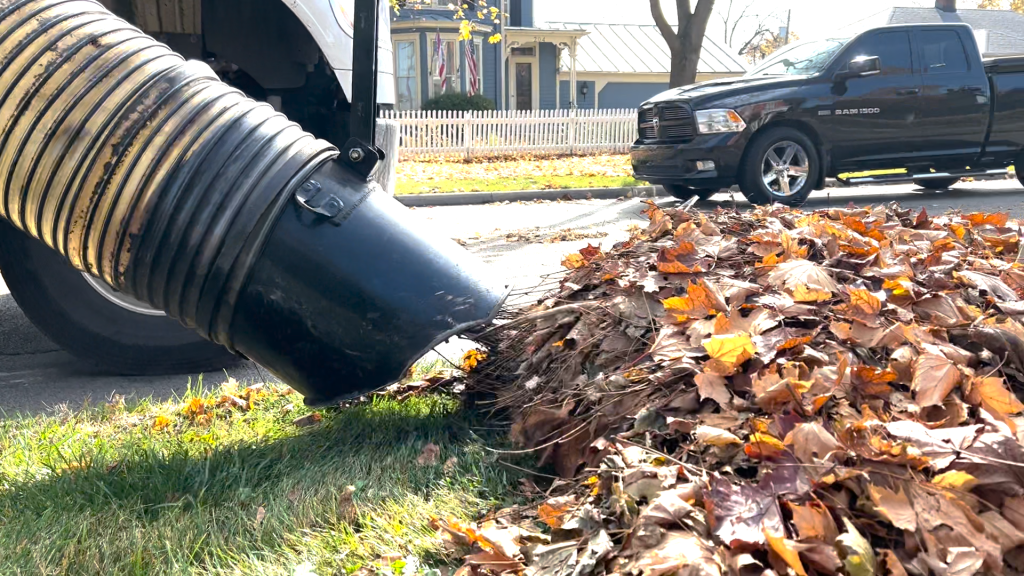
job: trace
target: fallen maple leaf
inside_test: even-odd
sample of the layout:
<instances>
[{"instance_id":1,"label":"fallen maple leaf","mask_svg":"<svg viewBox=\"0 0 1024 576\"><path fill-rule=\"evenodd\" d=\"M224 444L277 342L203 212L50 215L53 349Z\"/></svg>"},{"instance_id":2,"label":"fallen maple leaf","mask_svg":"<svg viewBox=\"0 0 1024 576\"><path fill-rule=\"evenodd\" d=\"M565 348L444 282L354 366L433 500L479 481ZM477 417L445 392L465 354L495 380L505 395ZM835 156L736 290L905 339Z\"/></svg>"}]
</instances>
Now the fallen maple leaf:
<instances>
[{"instance_id":1,"label":"fallen maple leaf","mask_svg":"<svg viewBox=\"0 0 1024 576\"><path fill-rule=\"evenodd\" d=\"M732 399L732 395L729 390L727 381L724 377L712 374L700 373L694 377L698 390L699 395L703 399L713 399L721 406L727 406Z\"/></svg>"},{"instance_id":2,"label":"fallen maple leaf","mask_svg":"<svg viewBox=\"0 0 1024 576\"><path fill-rule=\"evenodd\" d=\"M895 492L884 487L868 484L868 491L875 508L882 517L898 528L914 532L917 527L917 515L902 487L898 486Z\"/></svg>"},{"instance_id":3,"label":"fallen maple leaf","mask_svg":"<svg viewBox=\"0 0 1024 576\"><path fill-rule=\"evenodd\" d=\"M770 548L799 576L808 576L799 557L799 553L792 547L793 543L785 538L773 535L765 528L765 537Z\"/></svg>"},{"instance_id":4,"label":"fallen maple leaf","mask_svg":"<svg viewBox=\"0 0 1024 576\"><path fill-rule=\"evenodd\" d=\"M702 280L687 285L687 297L671 297L662 302L666 310L676 315L679 322L692 318L697 319L705 318L713 312L725 312L727 308L724 298L718 291Z\"/></svg>"},{"instance_id":5,"label":"fallen maple leaf","mask_svg":"<svg viewBox=\"0 0 1024 576\"><path fill-rule=\"evenodd\" d=\"M567 496L550 499L541 504L538 510L538 518L543 522L552 528L556 529L561 528L577 505L577 501L575 496L569 495Z\"/></svg>"},{"instance_id":6,"label":"fallen maple leaf","mask_svg":"<svg viewBox=\"0 0 1024 576\"><path fill-rule=\"evenodd\" d=\"M695 439L700 443L718 447L730 445L738 445L743 443L740 438L728 431L710 426L701 425L695 428L693 432Z\"/></svg>"},{"instance_id":7,"label":"fallen maple leaf","mask_svg":"<svg viewBox=\"0 0 1024 576\"><path fill-rule=\"evenodd\" d=\"M811 422L796 425L787 435L784 440L784 444L789 447L800 462L807 463L814 463L816 459L825 459L833 453L841 448L841 444L820 424L816 422Z\"/></svg>"},{"instance_id":8,"label":"fallen maple leaf","mask_svg":"<svg viewBox=\"0 0 1024 576\"><path fill-rule=\"evenodd\" d=\"M702 344L711 358L720 362L733 371L752 357L756 349L749 334L744 333L733 335L713 336Z\"/></svg>"},{"instance_id":9,"label":"fallen maple leaf","mask_svg":"<svg viewBox=\"0 0 1024 576\"><path fill-rule=\"evenodd\" d=\"M767 459L776 457L785 451L785 444L777 438L767 433L758 432L750 435L748 441L744 448L745 453L751 458L760 459Z\"/></svg>"},{"instance_id":10,"label":"fallen maple leaf","mask_svg":"<svg viewBox=\"0 0 1024 576\"><path fill-rule=\"evenodd\" d=\"M1002 227L1006 225L1009 217L1009 213L971 213L963 217L974 226L990 225L997 227Z\"/></svg>"},{"instance_id":11,"label":"fallen maple leaf","mask_svg":"<svg viewBox=\"0 0 1024 576\"><path fill-rule=\"evenodd\" d=\"M819 302L831 299L834 293L838 292L838 287L827 271L811 261L805 260L794 260L779 264L768 277L768 282L774 287L786 290L796 302Z\"/></svg>"},{"instance_id":12,"label":"fallen maple leaf","mask_svg":"<svg viewBox=\"0 0 1024 576\"><path fill-rule=\"evenodd\" d=\"M978 484L978 479L966 472L958 470L954 470L937 475L932 480L933 484L940 487L950 489L956 489L968 491Z\"/></svg>"},{"instance_id":13,"label":"fallen maple leaf","mask_svg":"<svg viewBox=\"0 0 1024 576\"><path fill-rule=\"evenodd\" d=\"M691 242L682 239L676 247L672 248L662 248L658 253L656 259L658 271L667 274L678 274L704 272L700 265L695 245Z\"/></svg>"},{"instance_id":14,"label":"fallen maple leaf","mask_svg":"<svg viewBox=\"0 0 1024 576\"><path fill-rule=\"evenodd\" d=\"M923 353L913 362L913 380L910 388L915 392L915 399L921 407L941 405L946 397L959 383L962 375L956 365L944 356L932 353Z\"/></svg>"},{"instance_id":15,"label":"fallen maple leaf","mask_svg":"<svg viewBox=\"0 0 1024 576\"><path fill-rule=\"evenodd\" d=\"M463 356L460 365L461 370L465 372L471 372L483 361L487 359L487 353L481 350L475 349L469 349Z\"/></svg>"},{"instance_id":16,"label":"fallen maple leaf","mask_svg":"<svg viewBox=\"0 0 1024 576\"><path fill-rule=\"evenodd\" d=\"M747 546L764 546L767 542L765 533L781 537L785 534L781 515L775 495L759 487L746 484L735 484L717 474L713 473L704 497L704 504L712 518L711 524L715 535L725 544L730 547Z\"/></svg>"},{"instance_id":17,"label":"fallen maple leaf","mask_svg":"<svg viewBox=\"0 0 1024 576\"><path fill-rule=\"evenodd\" d=\"M1016 414L1024 412L1024 406L1014 393L1007 388L1002 378L997 377L973 378L969 383L969 390L966 395L966 401L975 406L982 407L1001 414Z\"/></svg>"},{"instance_id":18,"label":"fallen maple leaf","mask_svg":"<svg viewBox=\"0 0 1024 576\"><path fill-rule=\"evenodd\" d=\"M830 513L823 505L812 502L807 505L800 505L789 502L788 506L792 514L793 522L800 540L816 539L832 544L839 535L838 529Z\"/></svg>"}]
</instances>

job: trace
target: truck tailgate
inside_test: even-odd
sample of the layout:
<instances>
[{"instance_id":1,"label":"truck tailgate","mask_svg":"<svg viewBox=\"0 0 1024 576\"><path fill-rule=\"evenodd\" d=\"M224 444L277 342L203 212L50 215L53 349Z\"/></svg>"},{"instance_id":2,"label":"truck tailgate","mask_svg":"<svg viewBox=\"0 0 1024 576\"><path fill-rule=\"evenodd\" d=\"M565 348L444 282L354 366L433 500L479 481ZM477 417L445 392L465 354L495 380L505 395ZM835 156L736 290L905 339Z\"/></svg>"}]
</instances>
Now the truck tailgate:
<instances>
[{"instance_id":1,"label":"truck tailgate","mask_svg":"<svg viewBox=\"0 0 1024 576\"><path fill-rule=\"evenodd\" d=\"M1024 144L1024 57L1005 57L985 60L985 67L991 84L993 109L989 140L985 149L991 153L1007 152L1020 149Z\"/></svg>"}]
</instances>

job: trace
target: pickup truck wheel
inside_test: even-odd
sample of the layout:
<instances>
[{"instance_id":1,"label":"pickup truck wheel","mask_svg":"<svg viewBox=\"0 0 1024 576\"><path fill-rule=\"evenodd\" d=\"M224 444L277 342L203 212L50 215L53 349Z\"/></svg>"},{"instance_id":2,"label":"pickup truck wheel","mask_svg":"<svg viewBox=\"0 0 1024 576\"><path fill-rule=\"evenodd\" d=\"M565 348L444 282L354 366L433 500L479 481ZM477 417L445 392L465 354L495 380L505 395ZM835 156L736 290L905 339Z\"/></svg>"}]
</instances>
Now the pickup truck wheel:
<instances>
[{"instance_id":1,"label":"pickup truck wheel","mask_svg":"<svg viewBox=\"0 0 1024 576\"><path fill-rule=\"evenodd\" d=\"M694 196L697 196L699 200L706 201L718 192L718 189L707 189L693 188L678 184L663 184L663 186L668 193L674 197L681 200L687 201Z\"/></svg>"},{"instance_id":2,"label":"pickup truck wheel","mask_svg":"<svg viewBox=\"0 0 1024 576\"><path fill-rule=\"evenodd\" d=\"M744 195L752 204L764 204L779 203L795 207L804 203L818 180L821 168L817 151L812 141L800 131L787 127L771 128L756 136L749 145L747 157L739 172L739 184Z\"/></svg>"},{"instance_id":3,"label":"pickup truck wheel","mask_svg":"<svg viewBox=\"0 0 1024 576\"><path fill-rule=\"evenodd\" d=\"M914 180L913 183L917 186L929 190L943 190L949 188L960 181L960 178L956 177L949 177L951 178L935 179L930 179Z\"/></svg>"},{"instance_id":4,"label":"pickup truck wheel","mask_svg":"<svg viewBox=\"0 0 1024 576\"><path fill-rule=\"evenodd\" d=\"M239 362L239 358L224 348L206 340L163 313L113 290L101 282L85 275L70 266L59 254L0 218L0 271L15 301L31 322L53 342L74 356L106 372L128 375L147 375L197 373L223 369Z\"/></svg>"}]
</instances>

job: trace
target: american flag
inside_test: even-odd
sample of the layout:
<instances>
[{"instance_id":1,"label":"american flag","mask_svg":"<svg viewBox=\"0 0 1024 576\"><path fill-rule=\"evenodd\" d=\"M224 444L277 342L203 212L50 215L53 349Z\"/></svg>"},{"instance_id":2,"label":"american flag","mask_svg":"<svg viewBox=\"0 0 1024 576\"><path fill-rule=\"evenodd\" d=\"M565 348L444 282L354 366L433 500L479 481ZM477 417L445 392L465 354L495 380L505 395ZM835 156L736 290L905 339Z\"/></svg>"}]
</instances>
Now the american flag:
<instances>
[{"instance_id":1,"label":"american flag","mask_svg":"<svg viewBox=\"0 0 1024 576\"><path fill-rule=\"evenodd\" d=\"M441 80L441 92L443 93L447 87L445 48L444 44L438 31L435 38L436 50L435 56L438 62L438 76Z\"/></svg>"},{"instance_id":2,"label":"american flag","mask_svg":"<svg viewBox=\"0 0 1024 576\"><path fill-rule=\"evenodd\" d=\"M465 56L467 65L468 83L468 95L472 96L479 90L478 79L478 65L475 53L475 42L471 39L465 41Z\"/></svg>"}]
</instances>

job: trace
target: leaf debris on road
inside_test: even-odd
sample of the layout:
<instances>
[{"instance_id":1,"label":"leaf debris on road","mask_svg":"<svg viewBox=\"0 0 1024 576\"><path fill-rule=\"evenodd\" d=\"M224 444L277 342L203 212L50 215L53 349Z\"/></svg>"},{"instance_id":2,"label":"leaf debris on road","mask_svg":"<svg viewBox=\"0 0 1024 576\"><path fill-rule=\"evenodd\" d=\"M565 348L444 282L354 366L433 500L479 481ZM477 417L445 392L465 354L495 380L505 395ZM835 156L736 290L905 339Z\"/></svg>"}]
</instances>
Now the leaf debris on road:
<instances>
[{"instance_id":1,"label":"leaf debris on road","mask_svg":"<svg viewBox=\"0 0 1024 576\"><path fill-rule=\"evenodd\" d=\"M478 525L436 520L436 527L469 554L459 574L527 574L543 576L634 575L846 574L850 576L969 575L1024 572L1024 406L1018 398L1024 379L1024 269L1020 261L1022 226L1003 214L916 214L895 204L805 212L785 207L758 207L748 212L663 209L648 201L649 227L608 248L592 246L564 258L566 273L557 288L479 338L491 351L470 376L469 389L495 395L495 406L512 414L512 439L560 478L530 492L540 496L538 512L514 522L499 512Z\"/></svg>"}]
</instances>

